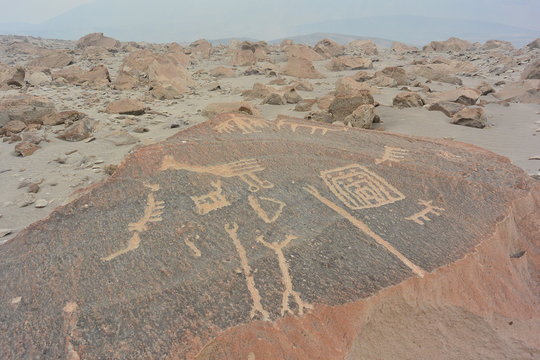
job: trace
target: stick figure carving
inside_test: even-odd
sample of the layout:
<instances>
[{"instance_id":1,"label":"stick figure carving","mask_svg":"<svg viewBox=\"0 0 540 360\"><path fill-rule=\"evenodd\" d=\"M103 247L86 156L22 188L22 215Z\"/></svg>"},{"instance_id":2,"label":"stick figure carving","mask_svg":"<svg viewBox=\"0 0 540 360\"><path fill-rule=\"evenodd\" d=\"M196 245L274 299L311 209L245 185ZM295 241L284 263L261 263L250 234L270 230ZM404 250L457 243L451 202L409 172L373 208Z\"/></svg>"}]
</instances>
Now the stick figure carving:
<instances>
[{"instance_id":1,"label":"stick figure carving","mask_svg":"<svg viewBox=\"0 0 540 360\"><path fill-rule=\"evenodd\" d=\"M419 212L414 214L409 217L407 217L404 219L412 221L420 225L424 225L426 221L432 221L427 215L432 214L436 216L440 216L442 211L445 211L445 209L440 207L433 206L432 203L434 201L419 200L417 204L424 206L425 208Z\"/></svg>"},{"instance_id":2,"label":"stick figure carving","mask_svg":"<svg viewBox=\"0 0 540 360\"><path fill-rule=\"evenodd\" d=\"M298 315L304 315L304 309L313 309L312 305L305 302L301 299L300 293L293 289L292 277L291 277L288 264L284 255L283 250L292 240L297 239L297 237L293 235L287 235L284 241L280 243L270 243L264 240L263 235L257 237L257 241L266 247L273 250L277 257L281 273L284 289L282 299L281 315L283 316L286 312L294 314L290 307L290 298L292 297L296 303L298 308Z\"/></svg>"},{"instance_id":3,"label":"stick figure carving","mask_svg":"<svg viewBox=\"0 0 540 360\"><path fill-rule=\"evenodd\" d=\"M254 318L258 312L263 320L267 321L270 317L270 315L264 308L261 302L261 297L255 283L252 270L250 266L246 251L239 238L238 237L238 224L234 223L225 225L225 230L233 242L240 259L242 269L246 282L247 287L252 299L253 305L250 314L250 318Z\"/></svg>"}]
</instances>

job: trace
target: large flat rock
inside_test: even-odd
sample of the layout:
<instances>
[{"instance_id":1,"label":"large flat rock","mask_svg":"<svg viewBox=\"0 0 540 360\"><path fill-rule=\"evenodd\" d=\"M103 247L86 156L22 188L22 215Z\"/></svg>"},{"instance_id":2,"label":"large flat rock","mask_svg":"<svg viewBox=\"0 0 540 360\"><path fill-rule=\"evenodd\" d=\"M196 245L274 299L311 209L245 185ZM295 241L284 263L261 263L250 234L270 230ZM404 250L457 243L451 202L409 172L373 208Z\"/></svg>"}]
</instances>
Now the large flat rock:
<instances>
[{"instance_id":1,"label":"large flat rock","mask_svg":"<svg viewBox=\"0 0 540 360\"><path fill-rule=\"evenodd\" d=\"M34 358L107 359L163 358L265 358L255 349L260 338L279 347L286 332L259 330L287 319L312 319L330 309L357 303L410 279L421 282L472 253L508 215L513 203L538 191L538 184L506 159L472 146L292 120L271 121L239 114L225 114L181 132L162 143L141 148L128 157L110 179L86 190L77 200L54 211L49 218L32 225L0 248L0 357L6 359ZM255 326L240 344L203 347L225 331ZM316 331L307 331L304 338L286 350L294 358L315 358L297 348L317 348ZM241 349L232 357L222 346ZM326 328L322 320L314 327Z\"/></svg>"}]
</instances>

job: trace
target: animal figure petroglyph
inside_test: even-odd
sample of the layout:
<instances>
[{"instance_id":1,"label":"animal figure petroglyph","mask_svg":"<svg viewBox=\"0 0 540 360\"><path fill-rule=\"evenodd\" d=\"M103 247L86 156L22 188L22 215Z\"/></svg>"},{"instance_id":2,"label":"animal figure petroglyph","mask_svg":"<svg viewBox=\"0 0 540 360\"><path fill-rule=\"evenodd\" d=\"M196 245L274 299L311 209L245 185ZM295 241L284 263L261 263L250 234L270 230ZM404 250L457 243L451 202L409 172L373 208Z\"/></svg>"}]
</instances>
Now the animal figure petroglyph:
<instances>
[{"instance_id":1,"label":"animal figure petroglyph","mask_svg":"<svg viewBox=\"0 0 540 360\"><path fill-rule=\"evenodd\" d=\"M257 241L266 247L273 250L277 257L281 273L284 290L282 300L281 314L282 316L286 313L294 314L290 307L290 298L293 298L297 305L299 315L304 315L304 309L313 309L312 305L303 301L301 298L300 293L293 289L292 277L291 277L288 264L284 255L283 250L292 240L297 239L297 237L293 235L287 235L284 241L280 243L270 243L264 240L263 235L257 237Z\"/></svg>"},{"instance_id":2,"label":"animal figure petroglyph","mask_svg":"<svg viewBox=\"0 0 540 360\"><path fill-rule=\"evenodd\" d=\"M102 258L103 261L109 261L119 256L138 248L141 242L140 233L147 231L149 228L150 223L153 223L162 221L161 215L162 215L164 207L164 201L158 201L155 199L154 192L159 190L159 185L149 185L145 184L145 187L150 188L151 192L147 196L147 204L145 208L143 217L139 221L128 224L128 230L133 233L126 247L118 251L113 253L106 257Z\"/></svg>"},{"instance_id":3,"label":"animal figure petroglyph","mask_svg":"<svg viewBox=\"0 0 540 360\"><path fill-rule=\"evenodd\" d=\"M261 129L267 128L271 125L267 120L238 115L234 114L229 115L230 118L215 126L213 129L220 133L232 133L238 130L242 132L242 134L249 134L257 132L261 132Z\"/></svg>"},{"instance_id":4,"label":"animal figure petroglyph","mask_svg":"<svg viewBox=\"0 0 540 360\"><path fill-rule=\"evenodd\" d=\"M355 210L379 207L385 205L404 199L406 197L381 177L370 171L366 168L356 164L321 172L321 176L328 187L348 208Z\"/></svg>"},{"instance_id":5,"label":"animal figure petroglyph","mask_svg":"<svg viewBox=\"0 0 540 360\"><path fill-rule=\"evenodd\" d=\"M425 271L415 264L385 240L373 231L362 221L355 217L347 211L330 200L321 195L317 189L311 185L304 188L305 191L312 195L322 203L346 219L365 234L387 249L391 253L414 272L417 276L422 277L425 275Z\"/></svg>"},{"instance_id":6,"label":"animal figure petroglyph","mask_svg":"<svg viewBox=\"0 0 540 360\"><path fill-rule=\"evenodd\" d=\"M194 201L197 211L198 215L203 215L215 210L231 205L229 201L225 197L222 193L222 184L220 180L210 183L216 190L202 196L194 196L190 198Z\"/></svg>"},{"instance_id":7,"label":"animal figure petroglyph","mask_svg":"<svg viewBox=\"0 0 540 360\"><path fill-rule=\"evenodd\" d=\"M414 222L420 225L424 225L426 221L432 221L427 215L432 214L436 216L440 216L442 211L445 211L445 209L440 207L433 206L432 201L418 200L418 204L425 207L423 210L410 216L405 218L406 219Z\"/></svg>"},{"instance_id":8,"label":"animal figure petroglyph","mask_svg":"<svg viewBox=\"0 0 540 360\"><path fill-rule=\"evenodd\" d=\"M261 297L259 292L255 285L255 281L253 275L248 259L246 251L239 238L237 233L238 229L238 224L234 223L225 225L225 230L233 242L240 259L242 269L246 282L247 287L252 299L253 305L250 314L250 318L253 319L258 314L266 321L270 319L270 315L264 308L261 302Z\"/></svg>"},{"instance_id":9,"label":"animal figure petroglyph","mask_svg":"<svg viewBox=\"0 0 540 360\"><path fill-rule=\"evenodd\" d=\"M193 172L210 174L226 178L234 177L238 177L249 186L249 192L256 192L260 190L260 188L272 188L274 185L270 182L259 178L256 173L265 170L265 167L259 164L256 159L245 159L234 162L224 164L203 166L178 163L172 156L168 155L164 157L160 170L185 170Z\"/></svg>"},{"instance_id":10,"label":"animal figure petroglyph","mask_svg":"<svg viewBox=\"0 0 540 360\"><path fill-rule=\"evenodd\" d=\"M405 159L406 156L409 152L410 151L400 148L393 147L387 146L384 147L384 152L382 158L374 160L376 164L380 164L386 162L386 161L391 162L399 162Z\"/></svg>"},{"instance_id":11,"label":"animal figure petroglyph","mask_svg":"<svg viewBox=\"0 0 540 360\"><path fill-rule=\"evenodd\" d=\"M286 126L290 128L293 133L296 132L297 128L305 128L310 130L310 134L314 135L317 131L321 131L321 135L325 135L329 132L345 132L349 129L345 127L327 127L316 125L312 125L299 123L292 121L290 121L283 119L276 121L276 127L280 130Z\"/></svg>"}]
</instances>

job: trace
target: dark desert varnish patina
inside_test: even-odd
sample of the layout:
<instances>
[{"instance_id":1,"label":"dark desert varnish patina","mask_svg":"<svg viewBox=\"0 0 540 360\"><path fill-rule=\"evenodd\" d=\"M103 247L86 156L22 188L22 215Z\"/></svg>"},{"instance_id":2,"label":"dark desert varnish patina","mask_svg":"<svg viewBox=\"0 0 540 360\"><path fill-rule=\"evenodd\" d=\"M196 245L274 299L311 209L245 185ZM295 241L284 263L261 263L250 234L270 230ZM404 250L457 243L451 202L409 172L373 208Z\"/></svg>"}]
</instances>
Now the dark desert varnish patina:
<instances>
[{"instance_id":1,"label":"dark desert varnish patina","mask_svg":"<svg viewBox=\"0 0 540 360\"><path fill-rule=\"evenodd\" d=\"M225 114L181 132L160 144L142 147L128 157L110 179L86 190L78 199L54 211L49 218L32 225L0 248L0 357L4 359L48 358L93 359L195 358L210 341L228 329L252 323L269 323L284 317L302 317L326 306L338 306L359 301L413 277L421 278L471 252L505 215L509 201L529 193L534 181L503 158L475 147L443 141L429 140L284 118L272 121L240 114Z\"/></svg>"}]
</instances>

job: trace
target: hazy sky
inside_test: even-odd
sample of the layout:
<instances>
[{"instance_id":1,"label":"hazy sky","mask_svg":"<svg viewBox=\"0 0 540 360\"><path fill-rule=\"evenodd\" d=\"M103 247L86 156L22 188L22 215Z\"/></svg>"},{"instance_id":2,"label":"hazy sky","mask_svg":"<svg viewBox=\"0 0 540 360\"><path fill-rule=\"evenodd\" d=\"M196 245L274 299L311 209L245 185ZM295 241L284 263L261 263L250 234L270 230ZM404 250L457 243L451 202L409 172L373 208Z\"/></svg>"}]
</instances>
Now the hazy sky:
<instances>
[{"instance_id":1,"label":"hazy sky","mask_svg":"<svg viewBox=\"0 0 540 360\"><path fill-rule=\"evenodd\" d=\"M268 21L276 20L276 14L285 13L290 9L298 11L300 5L304 8L304 12L295 14L303 21L320 21L363 16L384 15L413 15L486 20L535 29L540 29L540 0L313 0L309 1L301 0L251 0L248 7L258 12L268 10ZM132 7L151 9L160 3L170 3L170 0L36 0L0 0L0 23L26 22L36 24L47 20L82 4L93 2L118 3L125 4L124 11ZM244 0L216 0L211 2L211 10L225 13L229 10L237 11L239 4L246 5ZM208 1L186 0L176 0L173 8L177 9L185 6L191 8L200 4L203 15ZM250 16L248 11L245 16Z\"/></svg>"}]
</instances>

